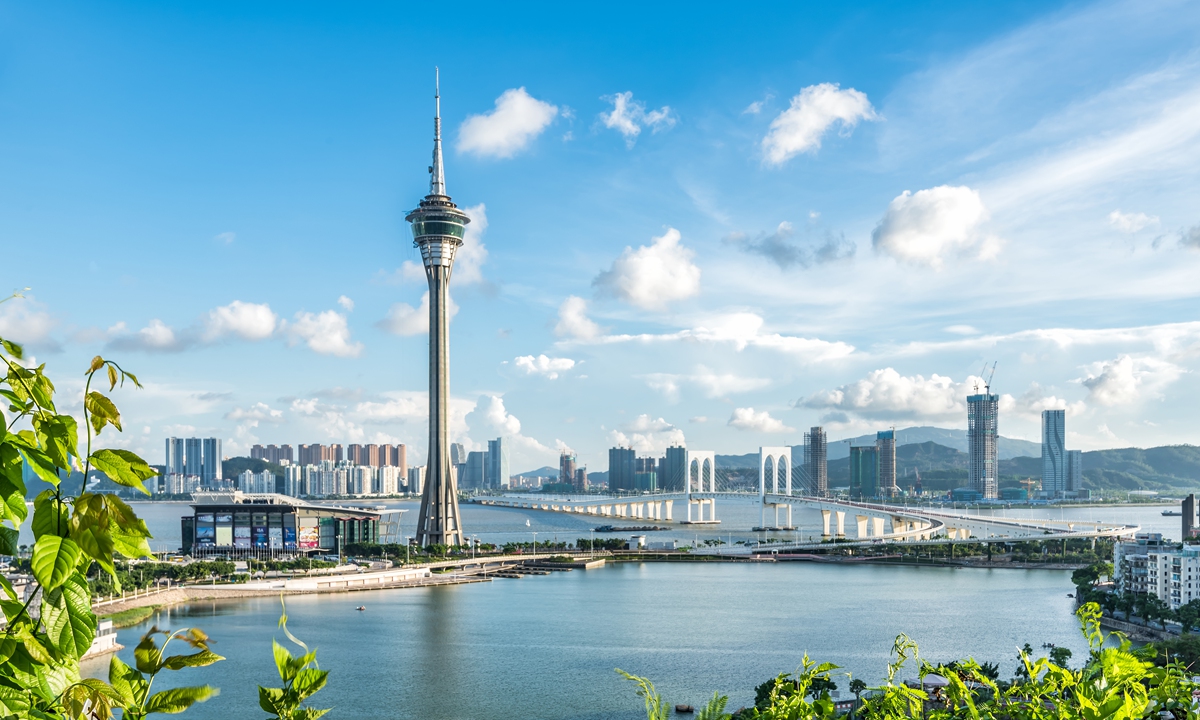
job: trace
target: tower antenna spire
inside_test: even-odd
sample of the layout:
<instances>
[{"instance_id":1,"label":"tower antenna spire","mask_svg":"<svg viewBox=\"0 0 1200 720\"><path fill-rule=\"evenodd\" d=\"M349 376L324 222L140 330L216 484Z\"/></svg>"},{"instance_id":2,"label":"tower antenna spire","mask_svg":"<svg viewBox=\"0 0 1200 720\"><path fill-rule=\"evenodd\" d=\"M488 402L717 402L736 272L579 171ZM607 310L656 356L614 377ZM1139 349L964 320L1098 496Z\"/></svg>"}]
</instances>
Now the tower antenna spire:
<instances>
[{"instance_id":1,"label":"tower antenna spire","mask_svg":"<svg viewBox=\"0 0 1200 720\"><path fill-rule=\"evenodd\" d=\"M444 170L442 156L440 124L440 70L435 66L435 131L433 157L433 161L430 167L430 195L446 195Z\"/></svg>"}]
</instances>

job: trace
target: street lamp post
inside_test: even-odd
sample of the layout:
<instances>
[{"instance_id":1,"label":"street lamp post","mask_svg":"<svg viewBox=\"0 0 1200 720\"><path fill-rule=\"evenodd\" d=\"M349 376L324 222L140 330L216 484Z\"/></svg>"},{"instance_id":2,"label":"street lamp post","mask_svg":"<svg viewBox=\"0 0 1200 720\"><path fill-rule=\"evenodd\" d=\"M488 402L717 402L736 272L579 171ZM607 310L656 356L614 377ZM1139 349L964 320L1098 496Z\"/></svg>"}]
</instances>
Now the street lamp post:
<instances>
[{"instance_id":1,"label":"street lamp post","mask_svg":"<svg viewBox=\"0 0 1200 720\"><path fill-rule=\"evenodd\" d=\"M590 531L590 552L589 557L590 559L594 558L594 533L595 531L593 527Z\"/></svg>"},{"instance_id":2,"label":"street lamp post","mask_svg":"<svg viewBox=\"0 0 1200 720\"><path fill-rule=\"evenodd\" d=\"M411 563L411 536L404 536L406 541L406 565Z\"/></svg>"},{"instance_id":3,"label":"street lamp post","mask_svg":"<svg viewBox=\"0 0 1200 720\"><path fill-rule=\"evenodd\" d=\"M536 554L537 550L536 549L536 538L537 532L532 532L533 540L533 554Z\"/></svg>"}]
</instances>

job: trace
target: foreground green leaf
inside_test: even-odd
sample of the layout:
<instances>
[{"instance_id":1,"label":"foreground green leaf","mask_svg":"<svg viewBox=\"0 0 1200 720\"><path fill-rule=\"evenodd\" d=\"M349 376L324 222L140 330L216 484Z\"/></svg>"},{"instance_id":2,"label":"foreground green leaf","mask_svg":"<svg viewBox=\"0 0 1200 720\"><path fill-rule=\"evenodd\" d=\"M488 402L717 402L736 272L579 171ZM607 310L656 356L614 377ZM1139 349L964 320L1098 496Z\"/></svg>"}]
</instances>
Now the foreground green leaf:
<instances>
[{"instance_id":1,"label":"foreground green leaf","mask_svg":"<svg viewBox=\"0 0 1200 720\"><path fill-rule=\"evenodd\" d=\"M75 570L82 556L79 546L73 540L52 535L45 535L36 541L31 560L32 572L45 592L61 586Z\"/></svg>"}]
</instances>

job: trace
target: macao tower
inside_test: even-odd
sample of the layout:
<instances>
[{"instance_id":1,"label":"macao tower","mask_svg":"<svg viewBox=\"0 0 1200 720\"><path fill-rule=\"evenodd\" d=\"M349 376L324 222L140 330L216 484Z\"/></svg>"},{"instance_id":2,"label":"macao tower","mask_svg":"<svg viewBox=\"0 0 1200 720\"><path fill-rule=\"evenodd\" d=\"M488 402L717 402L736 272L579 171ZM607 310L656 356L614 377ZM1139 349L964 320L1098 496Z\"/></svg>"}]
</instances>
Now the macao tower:
<instances>
[{"instance_id":1,"label":"macao tower","mask_svg":"<svg viewBox=\"0 0 1200 720\"><path fill-rule=\"evenodd\" d=\"M449 375L448 291L456 252L462 244L469 217L456 206L446 192L440 133L440 94L435 83L434 149L430 173L430 192L405 219L411 223L415 247L420 250L429 288L429 441L425 480L416 535L417 542L423 547L434 544L455 545L465 544L458 503L456 479L451 461L448 429L450 408Z\"/></svg>"}]
</instances>

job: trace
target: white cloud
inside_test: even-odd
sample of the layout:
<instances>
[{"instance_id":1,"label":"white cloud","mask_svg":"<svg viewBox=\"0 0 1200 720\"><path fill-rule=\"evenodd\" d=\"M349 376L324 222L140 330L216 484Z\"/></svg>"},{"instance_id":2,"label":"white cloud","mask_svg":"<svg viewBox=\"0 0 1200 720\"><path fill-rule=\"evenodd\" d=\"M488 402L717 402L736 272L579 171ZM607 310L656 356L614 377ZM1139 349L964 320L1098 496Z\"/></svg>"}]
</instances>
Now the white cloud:
<instances>
[{"instance_id":1,"label":"white cloud","mask_svg":"<svg viewBox=\"0 0 1200 720\"><path fill-rule=\"evenodd\" d=\"M1076 418L1087 410L1087 403L1080 401L1072 403L1066 399L1051 395L1046 395L1040 385L1036 382L1031 384L1030 388L1012 403L1011 409L1033 418L1040 418L1042 412L1046 410L1066 410L1068 415ZM1001 407L1002 412L1011 408Z\"/></svg>"},{"instance_id":2,"label":"white cloud","mask_svg":"<svg viewBox=\"0 0 1200 720\"><path fill-rule=\"evenodd\" d=\"M554 329L556 336L585 340L589 340L599 336L602 332L601 328L587 316L587 302L582 298L575 296L569 296L561 303L558 313L559 319Z\"/></svg>"},{"instance_id":3,"label":"white cloud","mask_svg":"<svg viewBox=\"0 0 1200 720\"><path fill-rule=\"evenodd\" d=\"M1150 357L1133 357L1129 355L1122 355L1113 360L1095 363L1089 367L1087 376L1080 381L1089 391L1089 398L1100 405L1109 406L1130 404L1148 397L1157 397L1165 387L1180 377L1184 369L1170 362Z\"/></svg>"},{"instance_id":4,"label":"white cloud","mask_svg":"<svg viewBox=\"0 0 1200 720\"><path fill-rule=\"evenodd\" d=\"M149 323L134 334L126 334L123 323L113 327L119 333L110 341L109 346L119 350L138 350L148 352L181 352L192 344L192 340L185 335L177 334L175 330L157 318L149 321Z\"/></svg>"},{"instance_id":5,"label":"white cloud","mask_svg":"<svg viewBox=\"0 0 1200 720\"><path fill-rule=\"evenodd\" d=\"M543 463L551 461L556 452L535 439L521 433L522 425L517 417L508 412L501 396L486 394L480 396L474 407L465 417L465 422L472 435L478 437L481 445L487 439L503 437L512 443L511 463Z\"/></svg>"},{"instance_id":6,"label":"white cloud","mask_svg":"<svg viewBox=\"0 0 1200 720\"><path fill-rule=\"evenodd\" d=\"M1132 234L1140 231L1150 226L1159 224L1159 218L1156 216L1150 216L1143 213L1123 213L1118 209L1111 212L1107 218L1110 225L1123 232Z\"/></svg>"},{"instance_id":7,"label":"white cloud","mask_svg":"<svg viewBox=\"0 0 1200 720\"><path fill-rule=\"evenodd\" d=\"M564 346L576 344L602 344L682 342L687 343L725 344L731 345L739 352L748 347L776 350L790 355L803 362L820 362L843 359L855 353L855 347L841 341L832 342L818 339L762 332L763 318L753 313L726 313L707 317L698 322L695 327L671 333L653 334L649 333L635 334L601 335L591 339L579 339L559 341Z\"/></svg>"},{"instance_id":8,"label":"white cloud","mask_svg":"<svg viewBox=\"0 0 1200 720\"><path fill-rule=\"evenodd\" d=\"M700 291L701 270L691 262L695 252L682 245L680 231L669 227L663 236L654 238L650 246L640 246L636 251L629 246L614 262L610 270L600 273L593 282L595 286L637 307L654 310L665 309L668 303L697 295Z\"/></svg>"},{"instance_id":9,"label":"white cloud","mask_svg":"<svg viewBox=\"0 0 1200 720\"><path fill-rule=\"evenodd\" d=\"M978 245L975 256L987 260L999 251L999 240L981 235L980 226L988 219L988 212L978 192L968 187L939 186L913 193L907 190L893 200L872 235L875 249L906 262L940 268L947 255L963 254Z\"/></svg>"},{"instance_id":10,"label":"white cloud","mask_svg":"<svg viewBox=\"0 0 1200 720\"><path fill-rule=\"evenodd\" d=\"M865 418L886 419L916 419L921 418L955 420L966 416L966 396L975 392L976 386L982 387L982 381L972 376L959 384L948 377L935 374L926 379L923 375L903 376L891 367L872 371L864 378L832 390L819 392L796 404L810 408L849 412Z\"/></svg>"},{"instance_id":11,"label":"white cloud","mask_svg":"<svg viewBox=\"0 0 1200 720\"><path fill-rule=\"evenodd\" d=\"M429 333L429 294L427 290L422 296L419 306L415 308L407 303L396 303L392 305L386 317L382 320L376 323L376 327L395 335L404 336L411 336ZM451 298L448 303L448 316L452 319L459 309Z\"/></svg>"},{"instance_id":12,"label":"white cloud","mask_svg":"<svg viewBox=\"0 0 1200 720\"><path fill-rule=\"evenodd\" d=\"M652 389L662 392L667 399L673 402L679 399L681 386L686 384L699 388L707 398L717 398L763 388L771 384L769 379L743 377L729 373L717 373L703 366L698 366L693 374L677 374L657 373L641 376Z\"/></svg>"},{"instance_id":13,"label":"white cloud","mask_svg":"<svg viewBox=\"0 0 1200 720\"><path fill-rule=\"evenodd\" d=\"M781 421L771 417L768 411L757 412L751 407L746 408L735 408L727 424L732 427L741 430L768 433L794 432L794 428L788 427Z\"/></svg>"},{"instance_id":14,"label":"white cloud","mask_svg":"<svg viewBox=\"0 0 1200 720\"><path fill-rule=\"evenodd\" d=\"M978 335L980 331L971 325L959 324L961 325L953 325L945 327L944 331L948 333L960 335Z\"/></svg>"},{"instance_id":15,"label":"white cloud","mask_svg":"<svg viewBox=\"0 0 1200 720\"><path fill-rule=\"evenodd\" d=\"M462 209L472 220L466 227L463 243L456 252L452 276L452 281L456 286L483 282L482 267L489 255L482 241L483 234L488 226L485 204L480 204ZM424 278L424 268L420 267L420 277Z\"/></svg>"},{"instance_id":16,"label":"white cloud","mask_svg":"<svg viewBox=\"0 0 1200 720\"><path fill-rule=\"evenodd\" d=\"M275 423L277 424L285 422L282 410L270 408L266 403L258 402L248 408L236 408L225 414L224 418L228 420L241 421L251 420L255 421Z\"/></svg>"},{"instance_id":17,"label":"white cloud","mask_svg":"<svg viewBox=\"0 0 1200 720\"><path fill-rule=\"evenodd\" d=\"M385 393L383 401L364 401L357 404L354 409L356 415L363 423L383 423L417 421L425 421L428 417L428 398L426 393L398 392ZM310 401L315 408L316 401Z\"/></svg>"},{"instance_id":18,"label":"white cloud","mask_svg":"<svg viewBox=\"0 0 1200 720\"><path fill-rule=\"evenodd\" d=\"M705 416L694 416L689 418L689 422L694 423L704 423L708 422L708 418Z\"/></svg>"},{"instance_id":19,"label":"white cloud","mask_svg":"<svg viewBox=\"0 0 1200 720\"><path fill-rule=\"evenodd\" d=\"M59 345L50 334L57 324L53 317L29 297L19 296L0 303L0 337L17 343L38 346L57 351Z\"/></svg>"},{"instance_id":20,"label":"white cloud","mask_svg":"<svg viewBox=\"0 0 1200 720\"><path fill-rule=\"evenodd\" d=\"M496 99L493 112L468 117L460 127L457 150L485 157L510 158L527 147L539 135L545 130L558 114L558 108L554 105L536 99L529 95L524 87L507 90Z\"/></svg>"},{"instance_id":21,"label":"white cloud","mask_svg":"<svg viewBox=\"0 0 1200 720\"><path fill-rule=\"evenodd\" d=\"M274 333L278 320L277 316L268 305L234 301L228 305L216 308L209 312L205 324L203 339L209 342L217 340L227 335L235 335L246 340L255 341L268 338Z\"/></svg>"},{"instance_id":22,"label":"white cloud","mask_svg":"<svg viewBox=\"0 0 1200 720\"><path fill-rule=\"evenodd\" d=\"M338 305L348 312L353 311L355 304L352 299L345 295L341 295L337 300Z\"/></svg>"},{"instance_id":23,"label":"white cloud","mask_svg":"<svg viewBox=\"0 0 1200 720\"><path fill-rule=\"evenodd\" d=\"M214 236L213 240L216 242L227 245L232 243L236 238L236 234L233 232L223 232Z\"/></svg>"},{"instance_id":24,"label":"white cloud","mask_svg":"<svg viewBox=\"0 0 1200 720\"><path fill-rule=\"evenodd\" d=\"M746 107L742 112L742 114L751 114L756 115L760 113L766 104L768 102L774 98L774 94L768 94L761 100L753 102Z\"/></svg>"},{"instance_id":25,"label":"white cloud","mask_svg":"<svg viewBox=\"0 0 1200 720\"><path fill-rule=\"evenodd\" d=\"M1200 249L1200 225L1192 227L1181 234L1180 240L1180 244L1187 248L1196 249Z\"/></svg>"},{"instance_id":26,"label":"white cloud","mask_svg":"<svg viewBox=\"0 0 1200 720\"><path fill-rule=\"evenodd\" d=\"M352 342L346 316L333 310L329 310L319 313L297 312L292 322L286 325L290 345L302 341L312 350L317 353L342 357L357 357L362 353L363 345L359 342Z\"/></svg>"},{"instance_id":27,"label":"white cloud","mask_svg":"<svg viewBox=\"0 0 1200 720\"><path fill-rule=\"evenodd\" d=\"M568 358L551 358L543 354L538 356L528 355L515 358L514 364L529 375L537 374L552 380L557 379L561 373L568 371L576 365L575 360Z\"/></svg>"},{"instance_id":28,"label":"white cloud","mask_svg":"<svg viewBox=\"0 0 1200 720\"><path fill-rule=\"evenodd\" d=\"M644 126L648 127L655 133L673 127L677 121L668 105L656 110L647 112L643 103L632 99L632 92L625 92L601 98L613 104L613 110L608 113L603 113L599 116L606 127L620 132L626 139L627 146L632 147Z\"/></svg>"},{"instance_id":29,"label":"white cloud","mask_svg":"<svg viewBox=\"0 0 1200 720\"><path fill-rule=\"evenodd\" d=\"M772 121L769 132L762 141L763 157L768 164L780 165L797 154L820 149L822 135L836 123L840 123L842 134L849 134L860 120L876 120L878 117L865 94L852 88L841 91L838 84L823 83L804 88L791 101L790 107L781 113Z\"/></svg>"},{"instance_id":30,"label":"white cloud","mask_svg":"<svg viewBox=\"0 0 1200 720\"><path fill-rule=\"evenodd\" d=\"M648 454L661 454L669 445L685 445L685 437L682 430L661 418L655 419L646 414L641 414L632 421L624 424L617 429L610 432L608 438L612 445L632 448L639 453Z\"/></svg>"}]
</instances>

